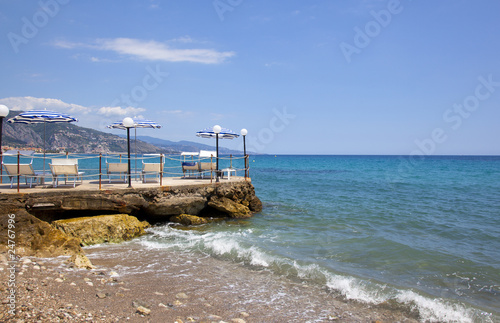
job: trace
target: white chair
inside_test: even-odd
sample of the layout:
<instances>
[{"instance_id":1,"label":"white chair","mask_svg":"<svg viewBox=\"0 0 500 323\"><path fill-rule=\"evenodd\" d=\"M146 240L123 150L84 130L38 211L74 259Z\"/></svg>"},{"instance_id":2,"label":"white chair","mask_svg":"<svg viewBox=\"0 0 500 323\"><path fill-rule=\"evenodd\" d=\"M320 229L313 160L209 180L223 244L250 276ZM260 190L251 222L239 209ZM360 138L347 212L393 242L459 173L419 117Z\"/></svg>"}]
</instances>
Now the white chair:
<instances>
[{"instance_id":1,"label":"white chair","mask_svg":"<svg viewBox=\"0 0 500 323\"><path fill-rule=\"evenodd\" d=\"M216 167L216 155L217 157L216 151L214 151L200 150L199 156L200 160L199 164L198 162L199 167L199 171L202 178L204 178L205 174L209 172L212 177L215 173ZM205 163L200 161L205 160Z\"/></svg>"},{"instance_id":2,"label":"white chair","mask_svg":"<svg viewBox=\"0 0 500 323\"><path fill-rule=\"evenodd\" d=\"M199 171L199 167L197 162L182 162L182 170L184 175L184 179L186 177L186 173L192 174L194 172L198 173Z\"/></svg>"},{"instance_id":3,"label":"white chair","mask_svg":"<svg viewBox=\"0 0 500 323\"><path fill-rule=\"evenodd\" d=\"M143 183L146 183L147 180L146 175L155 175L155 177L153 177L159 181L160 171L161 173L161 164L159 163L146 163L142 162L142 167L141 178Z\"/></svg>"},{"instance_id":4,"label":"white chair","mask_svg":"<svg viewBox=\"0 0 500 323\"><path fill-rule=\"evenodd\" d=\"M65 184L67 184L67 180L69 176L72 176L74 180L74 184L73 187L76 187L76 181L78 178L82 184L83 182L82 176L85 172L78 172L78 160L76 159L56 158L58 159L52 159L52 161L49 165L51 169L54 184L53 187L57 187L59 183L59 176L64 176L65 180Z\"/></svg>"},{"instance_id":5,"label":"white chair","mask_svg":"<svg viewBox=\"0 0 500 323\"><path fill-rule=\"evenodd\" d=\"M124 177L124 182L127 182L128 167L128 163L110 163L106 162L106 169L108 176L108 180L110 184L111 182L111 175L114 174L119 174L120 178L123 173Z\"/></svg>"},{"instance_id":6,"label":"white chair","mask_svg":"<svg viewBox=\"0 0 500 323\"><path fill-rule=\"evenodd\" d=\"M33 180L37 178L33 168L31 163L27 164L19 164L19 176L23 176L25 179L26 185L28 185L28 178L29 180L29 184L30 188L32 188ZM2 163L3 166L10 180L10 188L14 187L13 186L14 177L17 177L18 173L18 164L8 164Z\"/></svg>"},{"instance_id":7,"label":"white chair","mask_svg":"<svg viewBox=\"0 0 500 323\"><path fill-rule=\"evenodd\" d=\"M215 175L216 167L216 163L214 162L202 162L198 163L199 167L199 171L201 175L202 179L203 178L206 173L210 173L212 177L213 176Z\"/></svg>"}]
</instances>

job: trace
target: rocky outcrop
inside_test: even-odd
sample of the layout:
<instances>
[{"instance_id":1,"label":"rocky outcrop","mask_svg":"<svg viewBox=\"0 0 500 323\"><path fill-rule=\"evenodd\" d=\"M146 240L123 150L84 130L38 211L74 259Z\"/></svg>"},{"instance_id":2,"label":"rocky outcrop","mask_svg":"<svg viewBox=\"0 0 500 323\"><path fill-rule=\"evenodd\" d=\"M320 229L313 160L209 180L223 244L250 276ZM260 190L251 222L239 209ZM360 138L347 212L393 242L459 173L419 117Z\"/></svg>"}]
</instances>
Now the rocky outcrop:
<instances>
[{"instance_id":1,"label":"rocky outcrop","mask_svg":"<svg viewBox=\"0 0 500 323\"><path fill-rule=\"evenodd\" d=\"M10 213L13 214L14 223L9 223L10 216L2 214L0 217L0 251L5 252L9 249L8 246L13 244L9 242L9 233L15 233L10 236L15 238L10 240L15 242L15 256L55 257L63 255L75 256L91 265L89 260L85 256L81 247L79 239L71 237L56 229L46 222L40 220L21 209ZM14 225L9 228L9 224Z\"/></svg>"},{"instance_id":2,"label":"rocky outcrop","mask_svg":"<svg viewBox=\"0 0 500 323\"><path fill-rule=\"evenodd\" d=\"M202 196L184 196L168 195L157 198L159 199L155 203L151 203L146 209L147 214L151 216L158 217L169 217L173 215L188 214L199 214L206 206L207 200Z\"/></svg>"},{"instance_id":3,"label":"rocky outcrop","mask_svg":"<svg viewBox=\"0 0 500 323\"><path fill-rule=\"evenodd\" d=\"M113 215L105 215L89 217L83 217L53 221L52 225L69 236L74 237L79 239L83 245L89 245L107 242L117 243L131 239L145 234L144 229L150 225L146 222L141 222L135 217L124 214L117 214Z\"/></svg>"},{"instance_id":4,"label":"rocky outcrop","mask_svg":"<svg viewBox=\"0 0 500 323\"><path fill-rule=\"evenodd\" d=\"M141 188L130 189L120 188L109 190L48 190L41 192L23 194L11 193L0 195L0 208L22 207L37 217L48 222L52 222L56 220L92 215L109 214L127 214L135 216L150 223L159 222L167 222L171 217L183 214L212 217L242 218L251 216L251 214L262 210L262 204L256 195L254 188L250 181L242 181L238 182L212 183L203 184Z\"/></svg>"},{"instance_id":5,"label":"rocky outcrop","mask_svg":"<svg viewBox=\"0 0 500 323\"><path fill-rule=\"evenodd\" d=\"M251 212L249 208L243 204L239 204L230 199L226 197L213 196L208 203L208 206L213 208L228 215L229 217L234 218L246 218L251 217Z\"/></svg>"},{"instance_id":6,"label":"rocky outcrop","mask_svg":"<svg viewBox=\"0 0 500 323\"><path fill-rule=\"evenodd\" d=\"M196 225L205 224L210 222L209 220L203 217L200 217L192 215L184 214L180 214L182 215L177 215L170 218L170 222L178 223L184 225L188 226L189 225Z\"/></svg>"}]
</instances>

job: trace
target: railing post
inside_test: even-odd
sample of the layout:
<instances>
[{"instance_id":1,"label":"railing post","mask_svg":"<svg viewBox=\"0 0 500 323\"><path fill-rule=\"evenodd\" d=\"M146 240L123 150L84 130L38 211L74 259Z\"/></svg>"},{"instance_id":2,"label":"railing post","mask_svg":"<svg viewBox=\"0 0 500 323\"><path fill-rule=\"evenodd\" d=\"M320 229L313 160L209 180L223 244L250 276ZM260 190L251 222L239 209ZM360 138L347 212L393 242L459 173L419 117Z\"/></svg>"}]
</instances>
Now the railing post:
<instances>
[{"instance_id":1,"label":"railing post","mask_svg":"<svg viewBox=\"0 0 500 323\"><path fill-rule=\"evenodd\" d=\"M17 159L17 191L19 194L20 190L20 183L19 185L20 181L20 153L18 150Z\"/></svg>"},{"instance_id":2,"label":"railing post","mask_svg":"<svg viewBox=\"0 0 500 323\"><path fill-rule=\"evenodd\" d=\"M245 181L247 180L248 176L248 155L245 155L244 159L245 169Z\"/></svg>"},{"instance_id":3,"label":"railing post","mask_svg":"<svg viewBox=\"0 0 500 323\"><path fill-rule=\"evenodd\" d=\"M102 171L101 167L102 163L102 153L100 153L99 156L99 190L101 190L101 179Z\"/></svg>"},{"instance_id":4,"label":"railing post","mask_svg":"<svg viewBox=\"0 0 500 323\"><path fill-rule=\"evenodd\" d=\"M211 169L210 176L210 183L212 183L213 165L213 155L211 155L210 160L210 167L211 165L210 171Z\"/></svg>"},{"instance_id":5,"label":"railing post","mask_svg":"<svg viewBox=\"0 0 500 323\"><path fill-rule=\"evenodd\" d=\"M160 186L162 186L163 170L163 154L161 154L160 159Z\"/></svg>"}]
</instances>

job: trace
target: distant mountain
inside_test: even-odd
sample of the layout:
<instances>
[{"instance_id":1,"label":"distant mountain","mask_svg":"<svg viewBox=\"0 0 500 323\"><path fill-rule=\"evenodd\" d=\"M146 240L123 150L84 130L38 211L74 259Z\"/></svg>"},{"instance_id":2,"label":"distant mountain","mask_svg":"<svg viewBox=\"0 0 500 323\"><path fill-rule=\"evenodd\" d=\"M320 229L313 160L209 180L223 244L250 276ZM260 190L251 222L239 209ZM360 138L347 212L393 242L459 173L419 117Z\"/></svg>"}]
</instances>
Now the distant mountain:
<instances>
[{"instance_id":1,"label":"distant mountain","mask_svg":"<svg viewBox=\"0 0 500 323\"><path fill-rule=\"evenodd\" d=\"M137 139L147 143L149 143L162 148L174 150L181 152L197 152L200 150L215 150L215 140L212 140L212 145L205 144L201 144L196 142L188 141L182 141L176 142L157 138L148 136L137 136ZM233 150L219 146L219 152L222 154L243 154L243 151Z\"/></svg>"},{"instance_id":2,"label":"distant mountain","mask_svg":"<svg viewBox=\"0 0 500 323\"><path fill-rule=\"evenodd\" d=\"M110 153L115 152L122 153L127 151L127 139L119 136L88 128L81 127L71 123L45 123L45 147L47 151L67 151L73 153ZM10 118L15 116L22 111L11 111L4 121L3 125L2 148L10 147L15 148L44 148L44 123L32 124L12 124L5 122ZM158 147L149 143L142 142L137 145L137 153L172 153L177 151L166 148Z\"/></svg>"},{"instance_id":3,"label":"distant mountain","mask_svg":"<svg viewBox=\"0 0 500 323\"><path fill-rule=\"evenodd\" d=\"M107 133L93 129L78 126L74 123L45 123L45 145L46 151L58 152L83 153L122 153L127 151L127 142L125 134L119 135ZM11 111L4 121L3 125L2 148L38 148L40 149L44 147L44 123L32 124L13 124L7 123L8 119L14 117L22 111ZM146 153L161 153L170 154L184 152L197 152L200 150L215 150L215 141L210 145L187 141L183 141L175 142L147 136L137 136L138 141L136 146L131 140L131 149L134 153L137 146L137 153L141 154ZM218 151L222 154L242 154L242 151L231 150L220 146Z\"/></svg>"}]
</instances>

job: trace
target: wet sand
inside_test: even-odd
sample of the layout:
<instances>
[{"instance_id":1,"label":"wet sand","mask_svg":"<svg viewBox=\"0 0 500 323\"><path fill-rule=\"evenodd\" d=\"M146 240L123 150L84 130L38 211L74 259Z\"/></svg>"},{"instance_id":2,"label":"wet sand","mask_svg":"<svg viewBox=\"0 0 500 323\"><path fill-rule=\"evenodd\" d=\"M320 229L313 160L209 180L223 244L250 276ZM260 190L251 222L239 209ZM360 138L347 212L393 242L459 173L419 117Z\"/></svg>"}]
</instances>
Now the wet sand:
<instances>
[{"instance_id":1,"label":"wet sand","mask_svg":"<svg viewBox=\"0 0 500 323\"><path fill-rule=\"evenodd\" d=\"M133 244L112 245L85 249L89 258L97 268L93 270L75 269L67 262L65 257L47 259L23 258L17 263L16 282L16 316L8 313L8 282L10 274L6 262L2 263L0 272L2 296L0 321L25 322L182 322L386 322L418 322L418 318L402 309L391 308L389 304L373 306L344 300L340 295L334 295L321 287L260 271L227 261L206 256L200 256L168 250L144 250Z\"/></svg>"}]
</instances>

